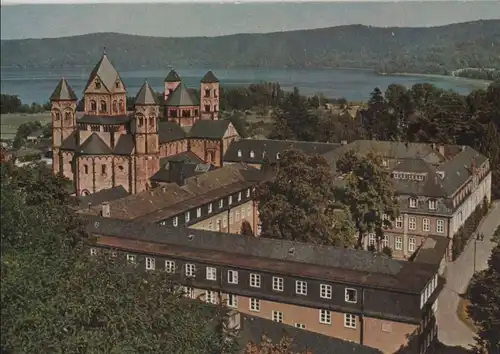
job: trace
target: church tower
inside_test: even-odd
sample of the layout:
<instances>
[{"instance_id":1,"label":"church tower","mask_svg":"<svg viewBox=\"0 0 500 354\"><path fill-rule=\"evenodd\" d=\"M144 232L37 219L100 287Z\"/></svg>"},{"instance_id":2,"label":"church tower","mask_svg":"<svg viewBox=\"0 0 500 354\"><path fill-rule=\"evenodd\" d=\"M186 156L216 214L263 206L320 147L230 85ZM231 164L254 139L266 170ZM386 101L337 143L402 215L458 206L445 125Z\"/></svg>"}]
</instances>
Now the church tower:
<instances>
[{"instance_id":1,"label":"church tower","mask_svg":"<svg viewBox=\"0 0 500 354\"><path fill-rule=\"evenodd\" d=\"M134 118L132 121L132 134L134 135L135 149L135 173L136 177L135 194L149 188L150 177L158 171L160 167L160 159L159 135L158 131L159 127L159 113L160 108L159 101L154 91L146 80L135 97L135 107Z\"/></svg>"},{"instance_id":2,"label":"church tower","mask_svg":"<svg viewBox=\"0 0 500 354\"><path fill-rule=\"evenodd\" d=\"M207 119L218 120L219 116L219 81L212 71L208 71L202 79L201 82L200 103L201 115L201 119Z\"/></svg>"},{"instance_id":3,"label":"church tower","mask_svg":"<svg viewBox=\"0 0 500 354\"><path fill-rule=\"evenodd\" d=\"M85 106L85 115L102 116L121 116L126 115L126 89L121 79L119 74L108 58L105 52L90 74L90 76L84 90Z\"/></svg>"},{"instance_id":4,"label":"church tower","mask_svg":"<svg viewBox=\"0 0 500 354\"><path fill-rule=\"evenodd\" d=\"M52 121L52 142L53 156L53 170L54 174L62 174L69 178L73 177L70 163L72 159L72 156L63 157L61 149L66 144L73 138L72 134L76 131L76 118L77 96L63 77L59 82L54 91L50 97Z\"/></svg>"}]
</instances>

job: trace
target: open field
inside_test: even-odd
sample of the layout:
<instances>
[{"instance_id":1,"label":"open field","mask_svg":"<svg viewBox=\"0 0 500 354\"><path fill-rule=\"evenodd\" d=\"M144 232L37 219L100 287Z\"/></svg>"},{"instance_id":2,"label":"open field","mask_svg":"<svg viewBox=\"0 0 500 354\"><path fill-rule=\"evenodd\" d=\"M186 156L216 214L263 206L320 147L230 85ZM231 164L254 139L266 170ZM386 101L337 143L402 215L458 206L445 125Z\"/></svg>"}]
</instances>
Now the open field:
<instances>
[{"instance_id":1,"label":"open field","mask_svg":"<svg viewBox=\"0 0 500 354\"><path fill-rule=\"evenodd\" d=\"M4 114L0 115L0 126L1 138L4 139L14 138L18 128L21 124L33 121L41 121L42 125L50 123L51 119L50 112L45 112L47 113L28 114L15 113L11 114Z\"/></svg>"}]
</instances>

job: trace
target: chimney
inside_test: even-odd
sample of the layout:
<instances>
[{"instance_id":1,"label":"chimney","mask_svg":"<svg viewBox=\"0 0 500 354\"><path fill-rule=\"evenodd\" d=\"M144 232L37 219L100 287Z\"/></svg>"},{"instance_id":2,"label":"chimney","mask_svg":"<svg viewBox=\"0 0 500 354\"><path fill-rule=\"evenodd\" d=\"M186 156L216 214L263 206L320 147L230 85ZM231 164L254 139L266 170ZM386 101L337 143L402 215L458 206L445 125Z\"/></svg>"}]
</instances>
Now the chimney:
<instances>
[{"instance_id":1,"label":"chimney","mask_svg":"<svg viewBox=\"0 0 500 354\"><path fill-rule=\"evenodd\" d=\"M110 204L107 202L103 202L101 206L101 216L106 217L110 217Z\"/></svg>"}]
</instances>

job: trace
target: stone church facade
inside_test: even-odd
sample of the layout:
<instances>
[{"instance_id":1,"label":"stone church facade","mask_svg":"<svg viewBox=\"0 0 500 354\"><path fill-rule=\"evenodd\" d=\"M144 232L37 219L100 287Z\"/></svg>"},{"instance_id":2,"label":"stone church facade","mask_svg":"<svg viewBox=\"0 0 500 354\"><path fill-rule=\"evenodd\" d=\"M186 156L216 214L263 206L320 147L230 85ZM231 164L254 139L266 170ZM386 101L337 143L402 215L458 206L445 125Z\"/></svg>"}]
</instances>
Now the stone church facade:
<instances>
[{"instance_id":1,"label":"stone church facade","mask_svg":"<svg viewBox=\"0 0 500 354\"><path fill-rule=\"evenodd\" d=\"M53 129L53 172L64 176L73 181L77 195L87 195L109 188L122 185L129 193L134 194L151 188L150 178L163 167L162 160L188 152L194 154L205 163L220 167L223 163L223 157L231 142L239 138L238 133L228 120L219 120L219 81L211 71L204 76L200 83L201 95L200 100L188 91L178 74L172 70L165 79L163 103L160 103L154 91L146 80L137 94L133 112L127 112L127 93L126 88L118 72L104 53L100 60L92 71L84 90L84 115L77 119L76 112L78 98L66 80L63 77L50 97Z\"/></svg>"}]
</instances>

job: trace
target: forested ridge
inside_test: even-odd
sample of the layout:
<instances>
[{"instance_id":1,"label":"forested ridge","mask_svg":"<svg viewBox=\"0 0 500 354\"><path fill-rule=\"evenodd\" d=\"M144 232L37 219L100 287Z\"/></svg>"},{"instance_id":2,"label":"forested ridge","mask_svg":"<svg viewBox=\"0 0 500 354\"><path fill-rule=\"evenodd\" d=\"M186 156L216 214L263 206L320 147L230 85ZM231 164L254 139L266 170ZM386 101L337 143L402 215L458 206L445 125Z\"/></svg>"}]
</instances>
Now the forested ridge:
<instances>
[{"instance_id":1,"label":"forested ridge","mask_svg":"<svg viewBox=\"0 0 500 354\"><path fill-rule=\"evenodd\" d=\"M486 20L424 28L381 28L359 25L340 26L328 28L259 34L240 34L217 37L168 38L139 36L114 33L98 33L79 36L45 39L1 40L2 67L37 68L69 68L79 66L93 66L105 47L118 69L163 68L167 66L182 67L189 66L219 68L244 67L293 68L366 68L386 73L403 72L439 74L450 74L454 70L471 67L500 69L500 20Z\"/></svg>"}]
</instances>

